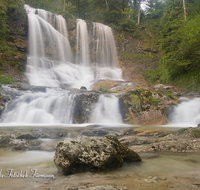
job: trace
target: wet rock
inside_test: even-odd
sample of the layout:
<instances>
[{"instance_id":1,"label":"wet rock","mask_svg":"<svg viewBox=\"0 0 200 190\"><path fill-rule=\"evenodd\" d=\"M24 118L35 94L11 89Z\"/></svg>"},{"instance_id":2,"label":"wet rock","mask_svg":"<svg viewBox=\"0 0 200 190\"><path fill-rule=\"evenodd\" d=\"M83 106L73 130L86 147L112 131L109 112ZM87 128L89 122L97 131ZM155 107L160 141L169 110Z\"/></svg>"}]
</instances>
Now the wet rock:
<instances>
[{"instance_id":1,"label":"wet rock","mask_svg":"<svg viewBox=\"0 0 200 190\"><path fill-rule=\"evenodd\" d=\"M12 140L11 136L3 136L5 137L0 137L0 148L8 148L10 145L9 144Z\"/></svg>"},{"instance_id":2,"label":"wet rock","mask_svg":"<svg viewBox=\"0 0 200 190\"><path fill-rule=\"evenodd\" d=\"M82 135L89 136L104 136L108 134L109 132L110 131L102 130L84 130L83 132L82 130Z\"/></svg>"},{"instance_id":3,"label":"wet rock","mask_svg":"<svg viewBox=\"0 0 200 190\"><path fill-rule=\"evenodd\" d=\"M80 86L82 87L79 89L83 90L87 90L88 89L84 86Z\"/></svg>"},{"instance_id":4,"label":"wet rock","mask_svg":"<svg viewBox=\"0 0 200 190\"><path fill-rule=\"evenodd\" d=\"M14 139L9 143L11 150L35 150L39 149L37 148L41 143L40 141L36 140L27 141L23 139L24 140L20 139Z\"/></svg>"},{"instance_id":5,"label":"wet rock","mask_svg":"<svg viewBox=\"0 0 200 190\"><path fill-rule=\"evenodd\" d=\"M28 134L23 134L18 136L17 139L30 139L28 140L32 139L36 139L40 137L38 133L26 133Z\"/></svg>"},{"instance_id":6,"label":"wet rock","mask_svg":"<svg viewBox=\"0 0 200 190\"><path fill-rule=\"evenodd\" d=\"M62 141L57 144L54 158L54 162L60 173L67 174L77 173L81 172L90 171L105 171L114 168L122 167L124 161L127 162L132 162L141 161L140 156L136 153L120 143L117 138L113 136L108 135L104 137L98 137L82 138Z\"/></svg>"},{"instance_id":7,"label":"wet rock","mask_svg":"<svg viewBox=\"0 0 200 190\"><path fill-rule=\"evenodd\" d=\"M99 97L99 93L97 92L89 91L91 92L86 91L84 92L80 92L80 93L76 95L75 100L74 113L73 122L76 123L88 123L90 119L90 116L94 108L94 107L98 101Z\"/></svg>"},{"instance_id":8,"label":"wet rock","mask_svg":"<svg viewBox=\"0 0 200 190\"><path fill-rule=\"evenodd\" d=\"M166 86L162 84L157 84L159 85L155 85L154 88L156 91L163 92L163 93L168 92L174 92L174 87L172 86Z\"/></svg>"},{"instance_id":9,"label":"wet rock","mask_svg":"<svg viewBox=\"0 0 200 190\"><path fill-rule=\"evenodd\" d=\"M129 135L135 135L139 133L139 132L132 129L130 129L126 130L126 131L122 133L122 136Z\"/></svg>"},{"instance_id":10,"label":"wet rock","mask_svg":"<svg viewBox=\"0 0 200 190\"><path fill-rule=\"evenodd\" d=\"M57 128L53 129L43 128L39 128L41 129L34 129L31 134L32 135L35 137L40 138L49 138L54 139L58 138L65 137L69 134L68 133L66 130Z\"/></svg>"},{"instance_id":11,"label":"wet rock","mask_svg":"<svg viewBox=\"0 0 200 190\"><path fill-rule=\"evenodd\" d=\"M17 139L15 134L11 134L17 132L16 130L11 130L13 131L7 131L3 136L0 136L0 148L3 150L37 150L41 142L40 140L26 139ZM7 133L8 133L11 135L5 134Z\"/></svg>"},{"instance_id":12,"label":"wet rock","mask_svg":"<svg viewBox=\"0 0 200 190\"><path fill-rule=\"evenodd\" d=\"M29 149L29 145L28 145L27 141L23 140L17 140L15 139L8 144L12 145L12 150L28 150Z\"/></svg>"}]
</instances>

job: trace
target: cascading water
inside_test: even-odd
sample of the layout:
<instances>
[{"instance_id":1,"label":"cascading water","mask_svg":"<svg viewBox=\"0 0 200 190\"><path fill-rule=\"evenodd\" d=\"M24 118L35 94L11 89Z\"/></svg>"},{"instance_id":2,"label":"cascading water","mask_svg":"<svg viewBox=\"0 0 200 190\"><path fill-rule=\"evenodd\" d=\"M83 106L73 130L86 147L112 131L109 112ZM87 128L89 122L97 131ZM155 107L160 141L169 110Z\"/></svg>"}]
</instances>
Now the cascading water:
<instances>
[{"instance_id":1,"label":"cascading water","mask_svg":"<svg viewBox=\"0 0 200 190\"><path fill-rule=\"evenodd\" d=\"M38 124L51 124L68 123L66 124L72 123L73 110L74 104L74 100L75 94L71 94L70 92L59 89L47 89L49 88L43 90L46 92L37 92L33 93L31 92L25 93L13 101L9 105L6 110L7 111L2 114L2 122L6 123L10 123L14 122L15 123ZM67 105L67 110L66 108Z\"/></svg>"},{"instance_id":2,"label":"cascading water","mask_svg":"<svg viewBox=\"0 0 200 190\"><path fill-rule=\"evenodd\" d=\"M71 63L71 50L67 35L66 23L64 19L61 15L55 15L42 9L34 9L26 5L25 7L28 13L29 25L29 54L27 64L27 70L26 74L31 85L58 87L65 85L66 86L78 88L85 86L89 89L92 84L97 80L106 79L122 80L122 70L118 67L116 50L111 28L99 23L95 23L94 32L95 41L100 41L100 45L93 45L98 48L95 57L99 57L100 55L105 56L105 59L97 59L94 64L89 61L89 42L86 22L80 19L77 20L77 33L76 44L77 48L76 55L76 64ZM105 50L103 54L101 52Z\"/></svg>"},{"instance_id":3,"label":"cascading water","mask_svg":"<svg viewBox=\"0 0 200 190\"><path fill-rule=\"evenodd\" d=\"M88 38L88 34L87 25L85 21L81 19L77 19L77 26L76 46L76 63L83 64L85 66L89 66L89 53Z\"/></svg>"},{"instance_id":4,"label":"cascading water","mask_svg":"<svg viewBox=\"0 0 200 190\"><path fill-rule=\"evenodd\" d=\"M81 86L85 86L89 89L92 84L97 80L108 79L122 80L122 74L121 70L118 66L116 50L111 28L99 23L93 23L93 38L89 40L86 22L80 19L77 20L77 37L76 41L77 47L76 60L76 64L71 63L71 50L68 38L66 23L64 18L60 15L55 15L44 10L31 8L29 5L24 5L28 15L29 27L29 54L27 60L27 68L26 75L29 80L30 85L41 86L42 90L36 91L17 92L17 96L7 107L1 117L2 123L29 124L69 124L73 122L73 115L76 96L76 91L62 90L57 87L67 86L75 88L80 88ZM118 106L118 99L113 95L106 97L105 95L101 95L94 111L97 117L93 114L90 122L97 123L122 123L122 121ZM93 54L89 50L89 42L93 40L92 45L96 51L95 60L89 62L89 55ZM109 110L111 108L114 110Z\"/></svg>"},{"instance_id":5,"label":"cascading water","mask_svg":"<svg viewBox=\"0 0 200 190\"><path fill-rule=\"evenodd\" d=\"M112 30L109 26L99 23L95 23L94 21L93 26L93 42L92 40L93 45L93 49L95 53L94 60L93 62L99 66L104 67L118 67L118 62L116 49L114 40L112 32Z\"/></svg>"},{"instance_id":6,"label":"cascading water","mask_svg":"<svg viewBox=\"0 0 200 190\"><path fill-rule=\"evenodd\" d=\"M122 78L122 72L118 65L118 61L116 49L114 40L112 30L109 26L99 23L97 23L93 22L93 38L91 46L92 46L92 53L91 51L92 56L92 60L91 67L92 65L95 71L95 78L100 79L108 79L121 80Z\"/></svg>"},{"instance_id":7,"label":"cascading water","mask_svg":"<svg viewBox=\"0 0 200 190\"><path fill-rule=\"evenodd\" d=\"M31 85L42 86L48 86L59 87L61 82L66 82L66 78L62 71L64 67L63 63L71 61L71 51L69 42L67 38L62 34L52 27L56 23L62 23L64 18L59 17L55 16L56 18L54 24L51 19L52 25L45 20L50 20L47 18L52 18L52 15L47 12L43 10L37 10L30 7L26 5L25 7L27 11L28 15L29 23L29 55L27 59L27 70L26 74L28 78ZM67 32L61 28L58 28L67 35ZM61 20L60 22L57 20Z\"/></svg>"},{"instance_id":8,"label":"cascading water","mask_svg":"<svg viewBox=\"0 0 200 190\"><path fill-rule=\"evenodd\" d=\"M170 122L176 125L192 127L196 127L200 122L200 98L196 98L192 100L190 100L186 98L182 99L179 100L182 101L179 105L172 107L171 114L170 112L169 118Z\"/></svg>"},{"instance_id":9,"label":"cascading water","mask_svg":"<svg viewBox=\"0 0 200 190\"><path fill-rule=\"evenodd\" d=\"M99 99L98 103L91 116L91 120L89 120L93 123L104 123L108 124L117 123L123 123L122 117L120 112L119 103L119 99L113 95L101 95L99 98Z\"/></svg>"},{"instance_id":10,"label":"cascading water","mask_svg":"<svg viewBox=\"0 0 200 190\"><path fill-rule=\"evenodd\" d=\"M67 28L66 22L64 18L60 15L57 15L53 14L50 12L40 9L35 10L30 7L27 5L25 5L26 9L32 9L35 13L36 14L38 15L43 19L49 23L58 31L62 34L68 39Z\"/></svg>"}]
</instances>

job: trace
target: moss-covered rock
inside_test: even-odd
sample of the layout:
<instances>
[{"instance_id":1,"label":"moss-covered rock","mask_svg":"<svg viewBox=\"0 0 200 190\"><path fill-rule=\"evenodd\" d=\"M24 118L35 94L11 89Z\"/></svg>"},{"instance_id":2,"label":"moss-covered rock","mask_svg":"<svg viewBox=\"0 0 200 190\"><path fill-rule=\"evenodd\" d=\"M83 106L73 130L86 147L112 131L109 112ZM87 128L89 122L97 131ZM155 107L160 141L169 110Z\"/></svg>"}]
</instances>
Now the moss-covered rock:
<instances>
[{"instance_id":1,"label":"moss-covered rock","mask_svg":"<svg viewBox=\"0 0 200 190\"><path fill-rule=\"evenodd\" d=\"M171 106L178 103L178 99L169 97L162 92L160 91L154 91L143 89L138 89L136 90L127 92L126 94L121 97L122 100L128 111L128 112L125 119L126 123L133 124L143 124L147 125L160 124L166 124L167 122L167 108Z\"/></svg>"}]
</instances>

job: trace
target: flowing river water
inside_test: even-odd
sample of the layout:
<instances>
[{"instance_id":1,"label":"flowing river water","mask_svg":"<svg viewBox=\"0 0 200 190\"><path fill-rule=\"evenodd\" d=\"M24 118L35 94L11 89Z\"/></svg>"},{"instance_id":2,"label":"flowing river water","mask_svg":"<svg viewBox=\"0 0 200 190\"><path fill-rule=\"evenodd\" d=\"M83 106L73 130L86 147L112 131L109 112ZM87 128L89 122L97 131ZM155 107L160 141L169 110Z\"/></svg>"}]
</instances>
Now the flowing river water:
<instances>
[{"instance_id":1,"label":"flowing river water","mask_svg":"<svg viewBox=\"0 0 200 190\"><path fill-rule=\"evenodd\" d=\"M191 189L198 189L200 182L200 154L184 153L140 153L143 162L130 164L124 163L122 168L112 170L107 172L93 173L88 172L66 176L59 176L57 173L57 169L53 162L54 151L27 151L23 152L17 151L9 151L7 152L0 152L1 169L0 178L1 189L9 190L13 189L17 190L22 189L77 189L82 187L86 188L93 187L98 190L97 186L111 186L123 189L131 190L136 189L144 190L151 189L180 189L184 190ZM43 139L44 145L49 144L53 140ZM49 177L38 177L44 175Z\"/></svg>"}]
</instances>

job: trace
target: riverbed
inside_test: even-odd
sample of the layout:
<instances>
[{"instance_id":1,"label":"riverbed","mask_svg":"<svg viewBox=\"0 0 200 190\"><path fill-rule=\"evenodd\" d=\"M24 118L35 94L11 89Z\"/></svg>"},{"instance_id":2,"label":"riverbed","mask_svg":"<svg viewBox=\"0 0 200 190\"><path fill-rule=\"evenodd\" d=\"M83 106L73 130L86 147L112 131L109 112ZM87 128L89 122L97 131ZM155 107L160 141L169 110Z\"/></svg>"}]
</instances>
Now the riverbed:
<instances>
[{"instance_id":1,"label":"riverbed","mask_svg":"<svg viewBox=\"0 0 200 190\"><path fill-rule=\"evenodd\" d=\"M66 134L63 132L67 130L66 136L61 138L40 138L36 140L41 141L40 148L35 148L35 150L24 151L26 150L11 151L9 148L0 152L0 158L1 170L0 179L1 189L16 189L63 189L72 190L89 189L102 189L109 190L126 189L130 190L137 189L141 190L152 189L200 189L200 153L193 153L161 152L138 152L142 159L142 163L131 163L133 164L124 163L123 167L121 168L106 172L94 173L89 172L64 176L58 175L56 166L55 166L53 161L54 151L57 142L66 138L71 138L85 136L103 136L105 131L109 134L113 133L115 135L120 139L132 137L133 138L137 138L139 143L143 139L149 140L153 139L162 140L157 134L176 132L177 128L154 126L129 126L119 127L92 126L88 127L63 127L59 129L60 133ZM1 134L6 131L11 135L20 135L19 132L23 133L29 131L33 132L34 127L29 127L24 129L15 127L1 127ZM54 134L52 131L57 131L53 126L42 131L48 133L48 129Z\"/></svg>"}]
</instances>

